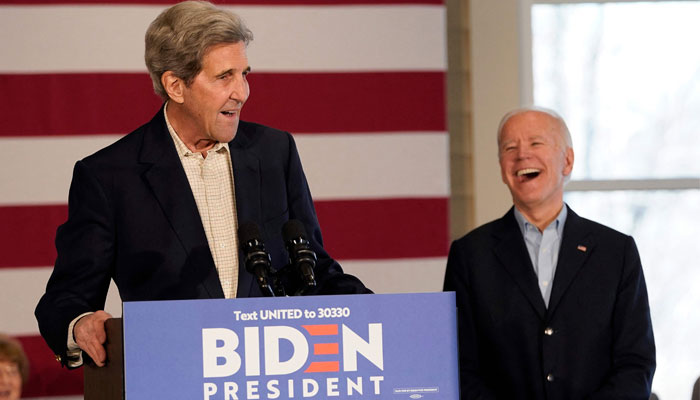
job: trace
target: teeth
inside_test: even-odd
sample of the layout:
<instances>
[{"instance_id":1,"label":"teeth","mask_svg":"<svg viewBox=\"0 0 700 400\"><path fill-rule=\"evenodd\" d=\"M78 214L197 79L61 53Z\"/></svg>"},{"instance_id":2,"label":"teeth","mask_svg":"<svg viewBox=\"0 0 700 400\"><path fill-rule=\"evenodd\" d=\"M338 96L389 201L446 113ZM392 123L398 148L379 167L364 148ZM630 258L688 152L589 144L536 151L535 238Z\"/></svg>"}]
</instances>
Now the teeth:
<instances>
[{"instance_id":1,"label":"teeth","mask_svg":"<svg viewBox=\"0 0 700 400\"><path fill-rule=\"evenodd\" d=\"M529 168L525 169L524 169L517 171L516 175L518 176L527 175L525 174L539 173L540 171L539 169Z\"/></svg>"}]
</instances>

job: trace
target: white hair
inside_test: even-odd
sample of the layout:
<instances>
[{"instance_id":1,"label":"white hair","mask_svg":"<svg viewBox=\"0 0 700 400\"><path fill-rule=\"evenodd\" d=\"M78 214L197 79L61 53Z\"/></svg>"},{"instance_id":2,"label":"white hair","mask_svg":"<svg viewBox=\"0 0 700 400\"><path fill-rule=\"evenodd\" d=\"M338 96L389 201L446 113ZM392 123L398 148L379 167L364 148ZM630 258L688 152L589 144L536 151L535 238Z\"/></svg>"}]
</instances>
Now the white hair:
<instances>
[{"instance_id":1,"label":"white hair","mask_svg":"<svg viewBox=\"0 0 700 400\"><path fill-rule=\"evenodd\" d=\"M546 114L555 119L559 123L560 127L559 131L561 138L566 146L565 148L573 148L570 132L563 118L555 111L547 108L536 106L529 106L515 109L510 111L504 115L499 124L497 132L498 137L499 155L500 153L500 146L503 128L508 121L513 117L517 115L529 112L538 112Z\"/></svg>"}]
</instances>

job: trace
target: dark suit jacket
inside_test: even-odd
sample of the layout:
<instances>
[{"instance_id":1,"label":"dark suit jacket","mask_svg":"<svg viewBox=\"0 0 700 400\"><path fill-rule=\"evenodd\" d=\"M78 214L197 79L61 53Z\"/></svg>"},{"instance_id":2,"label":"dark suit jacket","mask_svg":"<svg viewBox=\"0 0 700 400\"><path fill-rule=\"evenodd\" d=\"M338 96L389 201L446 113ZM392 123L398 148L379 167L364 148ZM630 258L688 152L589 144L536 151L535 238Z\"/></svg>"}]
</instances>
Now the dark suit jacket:
<instances>
[{"instance_id":1,"label":"dark suit jacket","mask_svg":"<svg viewBox=\"0 0 700 400\"><path fill-rule=\"evenodd\" d=\"M57 231L56 243L58 255L47 289L36 310L40 331L53 351L65 360L68 324L81 313L103 309L110 279L114 279L123 301L220 298L224 296L193 194L169 133L161 109L151 121L104 149L76 163L69 196L69 218ZM290 134L260 125L241 121L236 136L229 144L233 168L238 222L253 221L260 227L266 247L272 258L273 268L283 268L288 259L281 236L282 225L289 219L299 219L305 226L310 243L318 258L316 273L319 284L316 294L369 292L355 277L342 274L341 267L323 250L321 233L306 180L293 138ZM253 297L262 295L252 275L246 272L241 253L237 297Z\"/></svg>"},{"instance_id":2,"label":"dark suit jacket","mask_svg":"<svg viewBox=\"0 0 700 400\"><path fill-rule=\"evenodd\" d=\"M444 289L456 292L459 326L461 399L537 399L560 400L596 399L648 399L655 365L655 349L646 288L638 251L632 238L579 216L569 209L565 224L549 307L545 306L523 237L511 209L504 217L476 229L452 244L448 260Z\"/></svg>"}]
</instances>

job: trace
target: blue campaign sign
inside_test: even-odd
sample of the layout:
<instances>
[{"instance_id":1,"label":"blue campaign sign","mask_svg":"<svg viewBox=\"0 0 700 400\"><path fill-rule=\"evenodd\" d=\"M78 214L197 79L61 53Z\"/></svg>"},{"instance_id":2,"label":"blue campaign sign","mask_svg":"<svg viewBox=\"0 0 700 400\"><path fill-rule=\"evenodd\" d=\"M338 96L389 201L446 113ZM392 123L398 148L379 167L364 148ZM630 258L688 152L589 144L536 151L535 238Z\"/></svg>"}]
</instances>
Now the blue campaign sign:
<instances>
[{"instance_id":1,"label":"blue campaign sign","mask_svg":"<svg viewBox=\"0 0 700 400\"><path fill-rule=\"evenodd\" d=\"M458 399L458 356L456 332L456 309L454 293L426 293L422 294L354 295L143 302L125 302L123 308L125 380L126 400L153 399L219 400L242 399L430 399Z\"/></svg>"}]
</instances>

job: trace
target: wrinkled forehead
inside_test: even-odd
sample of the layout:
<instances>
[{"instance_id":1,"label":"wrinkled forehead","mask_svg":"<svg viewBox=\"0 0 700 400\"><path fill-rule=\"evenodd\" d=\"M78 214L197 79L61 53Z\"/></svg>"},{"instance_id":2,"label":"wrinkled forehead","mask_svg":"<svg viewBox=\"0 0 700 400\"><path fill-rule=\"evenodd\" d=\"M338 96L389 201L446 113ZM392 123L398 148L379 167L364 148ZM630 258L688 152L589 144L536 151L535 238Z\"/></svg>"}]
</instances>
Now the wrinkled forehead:
<instances>
[{"instance_id":1,"label":"wrinkled forehead","mask_svg":"<svg viewBox=\"0 0 700 400\"><path fill-rule=\"evenodd\" d=\"M504 143L519 139L530 139L553 140L563 146L566 142L564 136L565 128L558 119L542 111L534 111L530 110L514 114L508 117L501 123L497 138L499 149Z\"/></svg>"}]
</instances>

